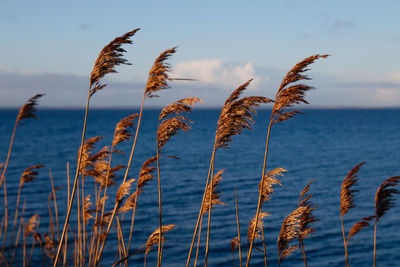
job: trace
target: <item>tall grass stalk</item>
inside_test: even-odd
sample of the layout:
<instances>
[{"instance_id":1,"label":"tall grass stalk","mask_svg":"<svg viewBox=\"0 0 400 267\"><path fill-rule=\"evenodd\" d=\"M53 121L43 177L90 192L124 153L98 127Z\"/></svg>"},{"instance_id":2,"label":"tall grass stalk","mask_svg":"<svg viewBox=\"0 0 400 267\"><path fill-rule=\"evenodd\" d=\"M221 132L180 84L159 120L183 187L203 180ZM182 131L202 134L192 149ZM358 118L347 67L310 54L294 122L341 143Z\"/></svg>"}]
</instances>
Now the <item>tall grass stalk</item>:
<instances>
[{"instance_id":1,"label":"tall grass stalk","mask_svg":"<svg viewBox=\"0 0 400 267\"><path fill-rule=\"evenodd\" d=\"M240 229L239 216L238 205L237 194L237 190L235 186L235 203L236 219L237 223L238 241L239 257L240 267L242 267L242 261L241 244L241 238Z\"/></svg>"},{"instance_id":2,"label":"tall grass stalk","mask_svg":"<svg viewBox=\"0 0 400 267\"><path fill-rule=\"evenodd\" d=\"M115 38L115 39L103 48L96 60L95 65L90 76L90 82L86 106L80 147L75 176L73 185L71 198L69 203L66 217L61 237L59 241L57 253L52 267L56 267L60 254L62 245L67 229L76 190L78 183L78 179L82 156L83 146L85 138L87 121L89 106L91 97L98 91L104 88L106 85L99 82L107 73L117 72L115 70L115 66L122 64L130 65L126 60L122 58L123 52L126 52L121 47L122 44L131 43L133 42L128 39L133 36L139 29L135 29L127 33L120 37Z\"/></svg>"},{"instance_id":3,"label":"tall grass stalk","mask_svg":"<svg viewBox=\"0 0 400 267\"><path fill-rule=\"evenodd\" d=\"M270 120L268 125L266 146L265 149L261 179L261 186L258 201L254 227L250 241L249 249L247 255L246 267L249 266L256 230L256 228L262 203L261 200L263 190L266 167L268 152L268 148L271 129L274 124L280 122L287 120L293 117L297 114L301 114L301 112L296 110L292 111L285 110L292 107L296 104L303 103L307 104L308 102L304 98L306 92L314 88L303 84L296 84L296 82L309 79L303 72L307 71L307 67L319 58L325 58L329 56L316 54L303 60L298 63L286 74L281 83L275 97L274 104L271 114Z\"/></svg>"},{"instance_id":4,"label":"tall grass stalk","mask_svg":"<svg viewBox=\"0 0 400 267\"><path fill-rule=\"evenodd\" d=\"M169 64L165 62L176 50L175 46L174 48L163 51L155 61L152 67L149 72L149 75L145 90L142 99L135 136L131 151L126 170L123 181L123 183L126 181L128 174L132 161L140 126L145 98L148 97L154 97L153 93L161 90L169 88L167 81L169 78L167 74L170 70ZM95 253L95 260L94 264L96 265L100 258L108 235L108 231L106 231L103 243L99 247L98 253ZM109 222L108 229L110 229L110 226L114 218L115 213L118 207L117 203L115 203L113 212Z\"/></svg>"}]
</instances>

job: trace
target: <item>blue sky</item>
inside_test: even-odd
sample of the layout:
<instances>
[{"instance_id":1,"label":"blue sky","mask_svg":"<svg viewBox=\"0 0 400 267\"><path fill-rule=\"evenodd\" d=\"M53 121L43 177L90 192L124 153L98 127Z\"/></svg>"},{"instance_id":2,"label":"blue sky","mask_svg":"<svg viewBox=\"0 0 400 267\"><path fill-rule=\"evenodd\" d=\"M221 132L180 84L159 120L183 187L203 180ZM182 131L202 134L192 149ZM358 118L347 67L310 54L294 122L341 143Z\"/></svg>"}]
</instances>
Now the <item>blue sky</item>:
<instances>
[{"instance_id":1,"label":"blue sky","mask_svg":"<svg viewBox=\"0 0 400 267\"><path fill-rule=\"evenodd\" d=\"M381 107L400 106L400 15L400 1L327 1L303 0L269 1L76 1L4 1L0 3L0 30L2 38L0 44L0 107L14 107L22 105L29 97L37 93L47 93L40 104L50 107L83 107L86 98L89 74L99 51L114 38L136 27L142 28L133 38L134 45L124 47L127 51L126 58L134 65L117 67L119 73L107 76L108 86L93 97L93 107L138 107L150 66L161 51L177 45L179 49L170 61L175 71L171 76L197 78L198 82L174 82L171 89L160 94L160 98L148 100L147 106L160 106L184 97L195 96L203 98L206 102L203 106L220 106L231 91L250 78L255 78L247 94L273 97L283 75L299 60L317 53L327 53L332 56L314 64L309 74L313 79L310 84L318 88L306 97L314 107Z\"/></svg>"}]
</instances>

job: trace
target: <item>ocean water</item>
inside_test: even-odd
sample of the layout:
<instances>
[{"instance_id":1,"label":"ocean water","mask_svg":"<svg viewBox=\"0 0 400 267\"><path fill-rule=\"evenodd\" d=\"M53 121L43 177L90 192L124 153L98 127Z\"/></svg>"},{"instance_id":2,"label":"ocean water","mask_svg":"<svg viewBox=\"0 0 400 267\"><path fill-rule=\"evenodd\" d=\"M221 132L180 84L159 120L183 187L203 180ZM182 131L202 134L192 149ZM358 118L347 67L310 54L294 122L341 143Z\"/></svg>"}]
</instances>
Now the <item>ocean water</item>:
<instances>
[{"instance_id":1,"label":"ocean water","mask_svg":"<svg viewBox=\"0 0 400 267\"><path fill-rule=\"evenodd\" d=\"M344 266L344 251L340 220L340 189L343 179L351 168L363 161L368 162L360 169L355 202L357 206L344 216L346 231L360 218L373 215L375 193L379 185L387 178L400 175L400 109L305 109L306 114L276 125L272 128L267 166L268 170L279 167L289 170L281 179L282 187L276 186L270 202L265 203L263 210L272 214L263 220L269 266L277 266L277 239L283 219L296 207L300 192L310 180L314 180L311 186L312 200L318 207L314 215L320 220L314 224L316 231L312 236L304 241L309 266ZM38 179L23 187L21 201L26 203L25 220L37 213L40 217L39 233L49 232L48 196L51 191L49 175L50 167L56 186L63 187L57 193L57 199L61 229L66 210L67 182L67 161L70 165L71 176L74 176L84 112L80 110L51 110L38 108L39 120L27 120L17 130L14 147L7 173L7 185L11 219L13 215L20 177L24 169L34 164L43 164L47 167L40 169ZM188 117L194 122L192 131L175 136L164 146L163 155L180 157L180 160L162 156L160 163L163 210L163 224L177 224L176 228L167 234L163 257L163 266L184 266L198 212L207 175L219 110L205 109L195 109ZM226 205L214 206L212 213L209 260L209 266L233 266L230 242L237 234L234 199L234 191L237 187L242 244L245 251L248 223L256 212L258 189L262 167L269 110L259 110L253 131L245 131L240 135L234 137L228 149L217 151L215 162L215 170L225 169L220 186L221 199ZM377 261L379 266L400 266L400 200L396 200L396 205L379 221L377 239ZM158 225L158 205L157 182L154 180L147 184L139 198L134 231L133 250L140 248ZM159 110L145 110L134 159L129 178L137 178L139 168L146 159L155 155L156 151L155 137ZM134 110L90 110L86 137L105 136L96 149L110 144L115 125L120 119L138 111ZM354 266L371 266L373 259L373 226L360 231L349 243L350 263ZM0 114L0 162L4 162L17 111L1 109ZM114 261L116 254L116 236L113 231L107 242L103 259L103 266L108 266ZM118 145L126 154L113 157L113 165L126 164L131 145L131 141ZM301 252L295 252L283 261L282 266L303 266ZM261 266L263 262L262 244L256 241L256 246L262 250L253 250L251 266ZM204 227L198 265L204 265L205 239L206 228ZM134 266L143 264L143 253L131 257L129 262ZM148 266L154 266L157 252L156 245L147 260ZM130 216L126 215L123 225L125 236L129 234ZM93 191L93 181L88 177L85 192L90 195ZM33 256L33 262L41 263L40 249L36 249ZM114 199L116 188L110 190L110 200ZM71 224L75 228L76 216L71 215ZM3 190L0 191L0 203L3 208ZM119 172L118 185L123 173Z\"/></svg>"}]
</instances>

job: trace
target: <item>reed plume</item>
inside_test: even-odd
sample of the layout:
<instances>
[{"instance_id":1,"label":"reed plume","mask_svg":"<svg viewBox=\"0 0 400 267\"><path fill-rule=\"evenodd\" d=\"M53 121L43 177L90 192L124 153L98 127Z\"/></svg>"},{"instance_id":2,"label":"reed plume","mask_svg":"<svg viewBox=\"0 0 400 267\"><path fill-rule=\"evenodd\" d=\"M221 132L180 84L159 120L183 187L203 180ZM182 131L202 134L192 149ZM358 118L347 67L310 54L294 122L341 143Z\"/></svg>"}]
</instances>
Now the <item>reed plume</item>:
<instances>
[{"instance_id":1,"label":"reed plume","mask_svg":"<svg viewBox=\"0 0 400 267\"><path fill-rule=\"evenodd\" d=\"M107 85L101 83L101 79L107 74L116 72L115 67L122 64L130 64L122 57L125 50L120 47L124 44L131 44L130 38L140 29L135 29L121 36L116 38L103 48L96 60L92 71L90 75L90 81L86 105L85 114L80 147L82 147L84 143L86 130L86 125L90 100L93 95L98 91L104 88ZM77 163L77 167L72 190L72 194L69 202L65 221L61 237L59 242L57 251L53 266L56 267L67 228L77 186L82 154L82 148L80 150Z\"/></svg>"},{"instance_id":2,"label":"reed plume","mask_svg":"<svg viewBox=\"0 0 400 267\"><path fill-rule=\"evenodd\" d=\"M354 200L354 194L359 190L354 190L352 187L357 184L358 180L358 176L357 174L361 167L366 162L361 162L353 168L349 172L344 179L342 183L340 195L340 204L341 220L343 240L345 249L345 256L346 266L349 266L349 262L347 245L346 240L344 226L343 221L343 217L350 209L355 207Z\"/></svg>"},{"instance_id":3,"label":"reed plume","mask_svg":"<svg viewBox=\"0 0 400 267\"><path fill-rule=\"evenodd\" d=\"M163 52L158 56L153 64L152 68L150 69L146 86L144 93L146 97L158 97L154 93L161 90L171 88L168 84L168 80L170 80L168 73L171 71L171 67L166 61L170 56L176 52L176 47L172 47L174 48L168 49Z\"/></svg>"},{"instance_id":4,"label":"reed plume","mask_svg":"<svg viewBox=\"0 0 400 267\"><path fill-rule=\"evenodd\" d=\"M375 216L371 216L369 217L365 217L360 220L354 224L350 230L349 231L346 243L347 243L347 247L352 237L356 235L359 232L366 227L367 227L371 224L369 223L374 217Z\"/></svg>"},{"instance_id":5,"label":"reed plume","mask_svg":"<svg viewBox=\"0 0 400 267\"><path fill-rule=\"evenodd\" d=\"M313 88L313 87L300 83L301 81L310 79L305 73L308 69L307 67L319 59L328 57L328 55L321 55L317 54L304 59L296 64L292 69L290 69L284 77L277 91L268 127L267 134L263 167L261 178L261 185L264 185L264 180L268 153L268 149L271 127L277 123L293 118L297 114L301 114L302 112L295 110L288 111L287 108L293 108L295 104L308 103L305 99L305 93ZM252 250L254 237L250 240L250 246L247 257L246 267L249 266ZM261 208L261 199L263 190L259 190L259 195L256 216L256 221L258 218L258 214Z\"/></svg>"},{"instance_id":6,"label":"reed plume","mask_svg":"<svg viewBox=\"0 0 400 267\"><path fill-rule=\"evenodd\" d=\"M232 256L234 264L235 267L237 266L236 261L234 255L235 250L240 246L240 241L239 243L238 237L236 237L232 239L230 243L231 245Z\"/></svg>"},{"instance_id":7,"label":"reed plume","mask_svg":"<svg viewBox=\"0 0 400 267\"><path fill-rule=\"evenodd\" d=\"M387 211L394 207L395 202L394 194L399 194L400 191L393 187L397 186L400 180L400 176L395 176L385 180L379 187L376 193L375 198L375 215L374 238L374 257L373 262L375 267L376 263L376 240L377 224L383 215L384 216L387 212Z\"/></svg>"},{"instance_id":8,"label":"reed plume","mask_svg":"<svg viewBox=\"0 0 400 267\"><path fill-rule=\"evenodd\" d=\"M191 112L192 106L196 103L203 102L201 99L192 97L179 100L163 108L159 116L159 125L157 131L157 163L158 185L159 209L159 229L162 225L162 218L161 195L161 183L160 174L159 159L162 149L172 136L176 135L180 131L186 132L190 130L192 122L185 117L177 115L183 112ZM162 250L161 246L162 236L162 232L159 236L158 253L158 260L157 267L161 266L162 256Z\"/></svg>"},{"instance_id":9,"label":"reed plume","mask_svg":"<svg viewBox=\"0 0 400 267\"><path fill-rule=\"evenodd\" d=\"M162 236L171 230L176 226L175 224L171 224L169 225L165 225L161 227L156 229L149 237L145 245L146 246L145 255L145 263L144 263L146 266L146 259L148 254L151 250L154 245L158 243L160 238L161 238L162 242L164 242L166 237ZM161 232L160 230L161 228Z\"/></svg>"},{"instance_id":10,"label":"reed plume","mask_svg":"<svg viewBox=\"0 0 400 267\"><path fill-rule=\"evenodd\" d=\"M263 192L259 192L261 195L261 205L266 201L271 199L271 195L274 191L273 189L273 185L277 184L281 186L283 186L282 185L279 180L274 177L279 176L283 176L283 172L287 172L287 170L282 168L276 168L267 173L264 179L264 183L263 186L260 182L259 187L259 191L263 190L261 191Z\"/></svg>"},{"instance_id":11,"label":"reed plume","mask_svg":"<svg viewBox=\"0 0 400 267\"><path fill-rule=\"evenodd\" d=\"M288 256L293 252L299 248L290 244L295 239L299 238L299 230L302 216L308 207L300 206L286 217L285 218L282 224L277 243L278 243L278 261L280 266L282 260Z\"/></svg>"},{"instance_id":12,"label":"reed plume","mask_svg":"<svg viewBox=\"0 0 400 267\"><path fill-rule=\"evenodd\" d=\"M125 209L128 210L133 209L129 238L127 249L129 251L131 240L132 238L133 228L135 217L137 205L138 198L139 194L143 191L143 187L151 180L155 178L154 174L153 174L156 169L156 167L152 166L151 165L155 163L157 161L157 157L155 156L146 160L143 164L141 168L139 173L139 177L136 186L136 191L129 197L125 203L126 205L130 205Z\"/></svg>"},{"instance_id":13,"label":"reed plume","mask_svg":"<svg viewBox=\"0 0 400 267\"><path fill-rule=\"evenodd\" d=\"M116 197L116 202L117 202L121 203L123 200L129 193L131 185L135 180L136 179L130 179L128 180L122 184L120 186L117 192Z\"/></svg>"},{"instance_id":14,"label":"reed plume","mask_svg":"<svg viewBox=\"0 0 400 267\"><path fill-rule=\"evenodd\" d=\"M220 193L217 189L217 187L222 179L222 175L224 171L225 170L219 170L215 175L213 181L213 185L209 184L206 191L206 195L210 194L210 192L212 196L211 199L211 203L209 198L205 200L203 211L203 215L209 211L212 207L218 204L221 205L226 205L226 204L220 201Z\"/></svg>"},{"instance_id":15,"label":"reed plume","mask_svg":"<svg viewBox=\"0 0 400 267\"><path fill-rule=\"evenodd\" d=\"M138 114L134 114L126 117L119 121L116 126L114 136L112 143L112 147L114 147L124 141L129 140L132 136L130 129L132 129L134 125L134 119L138 117L140 115Z\"/></svg>"},{"instance_id":16,"label":"reed plume","mask_svg":"<svg viewBox=\"0 0 400 267\"><path fill-rule=\"evenodd\" d=\"M247 234L247 241L249 242L253 236L254 234L254 238L257 239L261 239L261 232L263 228L264 223L263 222L263 218L267 216L270 216L270 213L266 212L260 212L257 219L256 216L253 216L253 217L249 224ZM254 233L252 232L255 231Z\"/></svg>"},{"instance_id":17,"label":"reed plume","mask_svg":"<svg viewBox=\"0 0 400 267\"><path fill-rule=\"evenodd\" d=\"M244 129L251 129L252 124L254 121L253 117L256 113L255 107L257 107L262 103L268 103L273 101L270 99L258 96L253 96L240 98L240 97L252 80L252 78L245 83L241 85L231 93L224 103L218 120L213 149L211 157L209 169L200 209L192 240L186 265L188 267L189 265L194 243L202 217L206 196L209 200L210 203L212 199L212 195L210 190L208 197L206 194L209 183L213 184L213 178L215 153L217 149L223 148L227 148L232 140L231 138L235 135L241 134ZM207 237L205 261L205 265L207 265L209 242L211 215L211 209L208 215L208 222Z\"/></svg>"},{"instance_id":18,"label":"reed plume","mask_svg":"<svg viewBox=\"0 0 400 267\"><path fill-rule=\"evenodd\" d=\"M103 48L96 60L92 71L90 77L90 96L91 96L98 91L104 88L107 84L102 84L100 81L106 74L111 73L116 73L115 67L122 64L127 65L132 65L127 60L122 57L124 52L126 52L121 46L124 44L132 44L132 40L129 39L139 30L139 27L121 36L116 38Z\"/></svg>"},{"instance_id":19,"label":"reed plume","mask_svg":"<svg viewBox=\"0 0 400 267\"><path fill-rule=\"evenodd\" d=\"M30 98L21 108L18 114L16 121L16 122L19 126L23 120L29 118L38 119L37 115L36 114L37 110L36 107L38 103L37 103L40 98L46 94L36 94L36 95Z\"/></svg>"},{"instance_id":20,"label":"reed plume","mask_svg":"<svg viewBox=\"0 0 400 267\"><path fill-rule=\"evenodd\" d=\"M299 246L301 250L305 266L307 266L306 256L304 246L304 239L308 237L314 233L315 229L310 225L319 220L313 215L313 211L318 208L310 200L313 194L307 194L309 190L311 184L313 181L312 179L306 186L301 193L298 202L298 207L304 207L306 208L300 218L299 229L299 234L298 238L299 242Z\"/></svg>"},{"instance_id":21,"label":"reed plume","mask_svg":"<svg viewBox=\"0 0 400 267\"><path fill-rule=\"evenodd\" d=\"M171 68L169 64L166 61L172 54L176 52L176 47L166 50L159 55L153 64L153 65L149 72L145 90L144 91L140 108L136 130L135 135L130 154L124 177L123 180L123 184L126 180L129 172L133 157L140 127L143 109L145 98L148 97L148 98L155 97L154 93L161 90L169 88L168 80L171 80L168 75L168 72L170 72ZM100 248L99 253L96 254L95 259L95 264L99 261L103 250L106 239L106 237ZM117 204L114 205L114 214L117 208ZM109 223L109 225L113 222L113 216Z\"/></svg>"},{"instance_id":22,"label":"reed plume","mask_svg":"<svg viewBox=\"0 0 400 267\"><path fill-rule=\"evenodd\" d=\"M44 165L35 165L25 169L20 179L19 187L17 197L15 212L14 217L13 227L12 227L10 243L10 248L13 241L14 234L18 216L19 207L21 192L22 186L26 183L32 182L33 181L37 178L38 174L38 172L34 170L44 167Z\"/></svg>"},{"instance_id":23,"label":"reed plume","mask_svg":"<svg viewBox=\"0 0 400 267\"><path fill-rule=\"evenodd\" d=\"M5 176L11 154L15 136L16 130L18 127L22 125L22 121L26 119L31 118L38 119L36 112L37 111L36 107L38 103L38 99L42 97L45 94L37 94L29 99L20 109L16 119L10 141L5 163L1 164L2 168L0 180L0 187L4 184L3 188L4 194L4 219L5 217L4 226L3 242L2 246L1 253L4 254L5 245L7 237L8 229L8 205L7 190L7 186Z\"/></svg>"}]
</instances>

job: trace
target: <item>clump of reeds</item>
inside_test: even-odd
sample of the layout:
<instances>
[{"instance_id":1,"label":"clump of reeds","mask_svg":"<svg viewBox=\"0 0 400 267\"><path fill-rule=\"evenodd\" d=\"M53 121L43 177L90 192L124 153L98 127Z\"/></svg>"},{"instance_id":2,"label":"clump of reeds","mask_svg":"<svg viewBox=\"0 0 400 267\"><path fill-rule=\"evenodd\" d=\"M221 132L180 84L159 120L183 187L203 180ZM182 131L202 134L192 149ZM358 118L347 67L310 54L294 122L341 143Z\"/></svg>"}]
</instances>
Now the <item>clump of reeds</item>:
<instances>
[{"instance_id":1,"label":"clump of reeds","mask_svg":"<svg viewBox=\"0 0 400 267\"><path fill-rule=\"evenodd\" d=\"M275 124L289 119L302 112L295 110L287 110L298 104L303 103L308 104L304 97L306 92L314 88L313 87L300 83L304 80L308 80L309 78L304 72L308 70L307 67L319 59L328 57L328 55L321 55L317 54L309 57L299 62L291 69L287 73L284 77L278 89L275 97L273 109L272 110L268 128L263 167L261 178L261 184L263 187L265 176L269 141L271 128ZM246 267L249 266L255 234L255 228L253 231L253 236L250 241L250 246L247 257ZM257 209L255 218L258 220L258 215L261 209L261 202L263 190L259 190L259 195ZM254 226L256 228L257 221Z\"/></svg>"},{"instance_id":2,"label":"clump of reeds","mask_svg":"<svg viewBox=\"0 0 400 267\"><path fill-rule=\"evenodd\" d=\"M57 265L63 242L66 233L71 211L78 182L79 173L82 155L82 149L85 139L86 127L89 105L91 97L98 91L104 88L107 85L101 83L101 79L107 74L116 72L115 67L122 64L130 64L122 57L125 50L120 47L124 44L130 44L133 42L129 39L140 29L135 29L129 32L128 32L121 36L116 38L103 48L96 60L92 71L90 75L90 81L86 105L84 122L80 147L81 147L78 157L77 164L77 168L75 176L71 195L68 207L65 221L61 237L59 241L58 247L54 262L54 267Z\"/></svg>"},{"instance_id":3,"label":"clump of reeds","mask_svg":"<svg viewBox=\"0 0 400 267\"><path fill-rule=\"evenodd\" d=\"M138 118L135 135L130 154L126 168L124 177L122 182L123 184L126 180L129 172L133 157L136 146L142 115L145 98L148 97L150 98L156 96L154 93L161 90L169 88L168 82L169 78L168 73L170 70L170 66L166 61L172 54L176 52L176 47L166 50L158 56L149 72L147 83L143 95L139 113ZM98 252L95 257L94 263L99 262L108 235L108 231L105 232L103 241ZM107 227L109 230L115 216L111 216ZM111 213L115 214L118 207L117 203L115 203L113 212Z\"/></svg>"},{"instance_id":4,"label":"clump of reeds","mask_svg":"<svg viewBox=\"0 0 400 267\"><path fill-rule=\"evenodd\" d=\"M162 149L166 143L170 140L171 137L175 135L180 131L186 132L191 129L191 121L185 117L177 115L183 112L190 113L192 108L190 107L199 102L204 102L200 99L191 97L189 98L181 99L163 108L159 116L159 125L157 131L157 163L158 185L159 211L159 228L163 227L162 226L162 218L161 195L161 184L160 173L159 160ZM158 261L157 266L161 266L162 254L162 249L161 245L162 237L162 232L159 236L158 253Z\"/></svg>"},{"instance_id":5,"label":"clump of reeds","mask_svg":"<svg viewBox=\"0 0 400 267\"><path fill-rule=\"evenodd\" d=\"M235 89L226 100L223 106L218 120L217 127L209 169L203 196L202 202L194 232L191 245L188 256L186 266L189 266L192 250L200 222L203 218L202 214L203 214L204 205L208 196L209 202L212 202L212 191L210 190L207 197L207 188L209 184L213 184L214 174L214 169L215 153L217 149L227 148L232 140L232 137L241 133L245 129L251 129L253 121L253 117L255 114L255 107L258 107L262 103L268 103L273 101L265 97L257 96L253 96L240 98L241 95L250 83L252 79ZM209 247L210 226L211 220L211 208L208 214L207 236L205 258L205 264L207 267L207 263Z\"/></svg>"}]
</instances>

